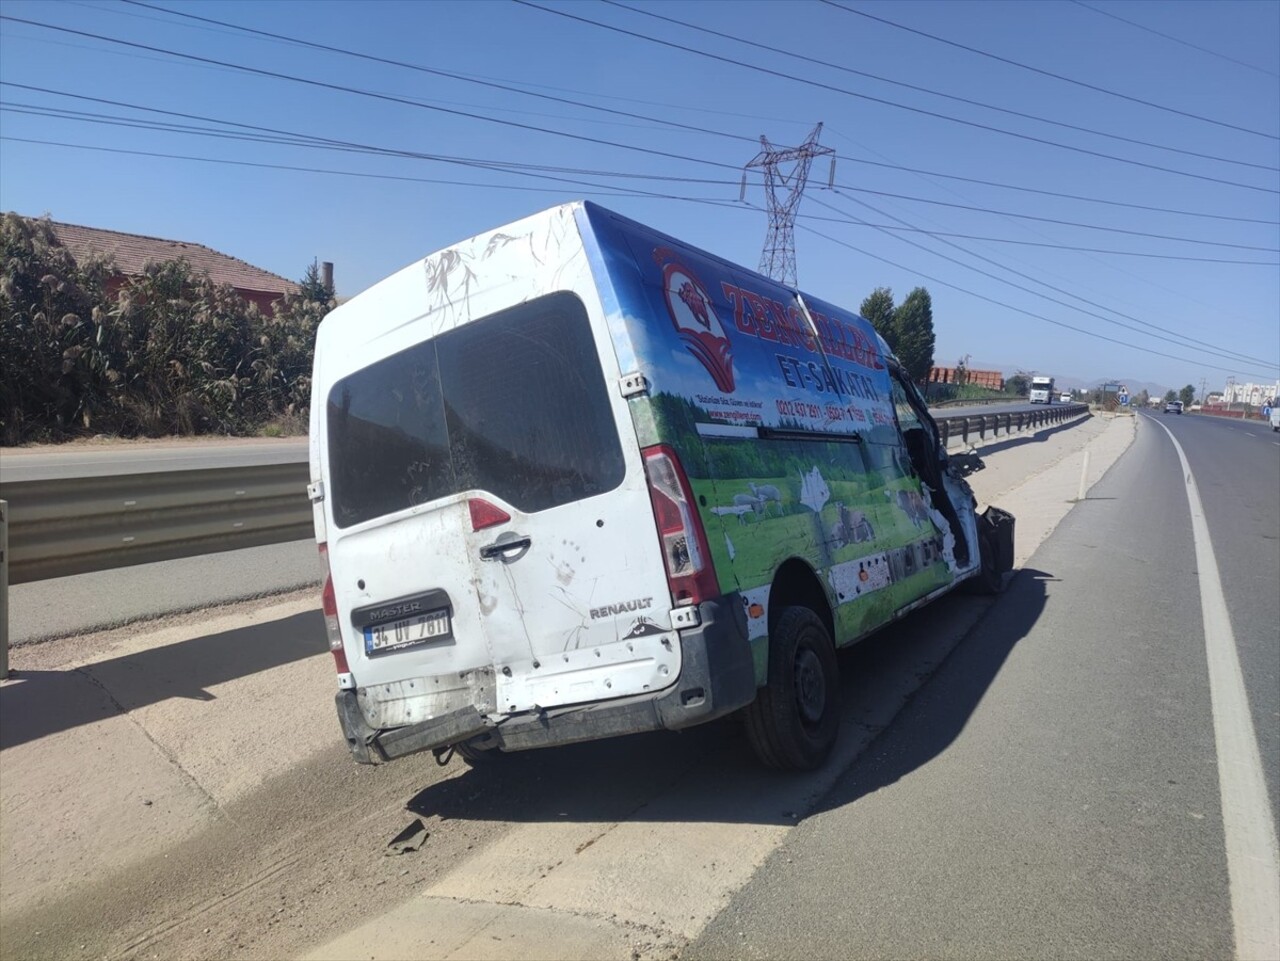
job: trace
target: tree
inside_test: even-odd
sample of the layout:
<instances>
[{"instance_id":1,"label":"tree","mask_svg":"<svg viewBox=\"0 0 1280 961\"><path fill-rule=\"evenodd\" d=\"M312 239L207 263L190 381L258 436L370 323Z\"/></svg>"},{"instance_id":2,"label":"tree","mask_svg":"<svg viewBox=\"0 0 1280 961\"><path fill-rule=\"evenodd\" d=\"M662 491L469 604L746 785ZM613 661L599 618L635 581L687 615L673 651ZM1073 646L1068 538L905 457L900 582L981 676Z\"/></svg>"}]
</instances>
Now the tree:
<instances>
[{"instance_id":1,"label":"tree","mask_svg":"<svg viewBox=\"0 0 1280 961\"><path fill-rule=\"evenodd\" d=\"M1171 389L1165 393L1163 400L1165 404L1167 404L1177 400L1177 394Z\"/></svg>"},{"instance_id":2,"label":"tree","mask_svg":"<svg viewBox=\"0 0 1280 961\"><path fill-rule=\"evenodd\" d=\"M1195 395L1195 389L1193 385L1188 384L1179 391L1179 397L1184 407L1189 407L1194 403Z\"/></svg>"},{"instance_id":3,"label":"tree","mask_svg":"<svg viewBox=\"0 0 1280 961\"><path fill-rule=\"evenodd\" d=\"M1150 396L1148 391L1145 389L1138 394L1136 399L1132 404L1144 408L1150 405Z\"/></svg>"},{"instance_id":4,"label":"tree","mask_svg":"<svg viewBox=\"0 0 1280 961\"><path fill-rule=\"evenodd\" d=\"M314 260L306 269L303 279L299 282L301 296L308 301L327 304L334 299L334 291L331 285L325 283L321 276L317 262Z\"/></svg>"},{"instance_id":5,"label":"tree","mask_svg":"<svg viewBox=\"0 0 1280 961\"><path fill-rule=\"evenodd\" d=\"M1024 372L1020 371L1007 379L1005 383L1005 391L1020 396L1027 396L1029 392L1031 377Z\"/></svg>"},{"instance_id":6,"label":"tree","mask_svg":"<svg viewBox=\"0 0 1280 961\"><path fill-rule=\"evenodd\" d=\"M896 335L896 343L890 342L904 370L916 382L926 382L934 361L935 338L932 312L931 297L926 288L918 287L911 291L894 312L893 324Z\"/></svg>"},{"instance_id":7,"label":"tree","mask_svg":"<svg viewBox=\"0 0 1280 961\"><path fill-rule=\"evenodd\" d=\"M965 385L968 381L968 370L965 362L965 358L961 358L956 361L955 374L954 382L959 386Z\"/></svg>"},{"instance_id":8,"label":"tree","mask_svg":"<svg viewBox=\"0 0 1280 961\"><path fill-rule=\"evenodd\" d=\"M896 332L894 324L895 310L891 288L878 287L861 303L860 313L886 341L890 348L896 352Z\"/></svg>"}]
</instances>

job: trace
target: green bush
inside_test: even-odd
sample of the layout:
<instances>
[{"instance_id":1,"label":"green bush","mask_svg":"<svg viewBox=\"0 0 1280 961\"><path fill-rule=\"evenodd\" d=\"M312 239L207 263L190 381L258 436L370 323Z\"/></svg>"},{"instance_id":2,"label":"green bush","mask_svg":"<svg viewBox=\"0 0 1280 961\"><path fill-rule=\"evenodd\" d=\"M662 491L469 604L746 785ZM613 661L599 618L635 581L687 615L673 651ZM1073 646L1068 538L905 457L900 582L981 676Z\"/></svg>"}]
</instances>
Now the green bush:
<instances>
[{"instance_id":1,"label":"green bush","mask_svg":"<svg viewBox=\"0 0 1280 961\"><path fill-rule=\"evenodd\" d=\"M312 265L299 293L279 302L267 317L228 286L216 284L184 260L153 263L109 297L106 288L114 266L106 259L79 264L57 240L48 222L6 214L0 224L0 442L7 445L101 433L131 437L202 434L255 434L271 423L277 430L306 423L315 329L333 303L332 292L316 282Z\"/></svg>"}]
</instances>

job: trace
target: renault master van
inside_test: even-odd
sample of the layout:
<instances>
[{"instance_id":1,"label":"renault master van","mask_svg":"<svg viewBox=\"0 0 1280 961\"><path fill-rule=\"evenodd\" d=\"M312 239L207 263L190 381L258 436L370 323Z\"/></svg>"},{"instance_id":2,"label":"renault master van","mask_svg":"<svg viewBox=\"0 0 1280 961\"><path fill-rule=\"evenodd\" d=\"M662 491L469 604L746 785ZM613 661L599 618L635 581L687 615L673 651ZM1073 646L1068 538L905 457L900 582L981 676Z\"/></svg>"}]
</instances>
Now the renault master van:
<instances>
[{"instance_id":1,"label":"renault master van","mask_svg":"<svg viewBox=\"0 0 1280 961\"><path fill-rule=\"evenodd\" d=\"M993 508L978 517L972 492L948 457L921 397L881 338L863 318L586 202L549 210L442 250L394 274L331 312L318 328L310 428L310 493L318 542L328 567L322 607L338 675L337 714L354 759L374 764L424 750L477 762L498 753L697 724L740 710L753 748L765 764L794 770L820 766L837 738L840 693L836 652L966 582L994 592L1012 565L1013 518Z\"/></svg>"}]
</instances>

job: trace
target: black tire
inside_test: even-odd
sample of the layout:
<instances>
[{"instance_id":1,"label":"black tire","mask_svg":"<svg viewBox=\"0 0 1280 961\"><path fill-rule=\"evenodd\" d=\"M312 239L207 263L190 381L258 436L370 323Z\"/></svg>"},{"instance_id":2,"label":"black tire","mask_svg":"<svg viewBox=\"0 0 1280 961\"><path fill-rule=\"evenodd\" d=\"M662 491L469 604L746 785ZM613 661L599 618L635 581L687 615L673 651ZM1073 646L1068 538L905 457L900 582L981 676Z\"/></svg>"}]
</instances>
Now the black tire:
<instances>
[{"instance_id":1,"label":"black tire","mask_svg":"<svg viewBox=\"0 0 1280 961\"><path fill-rule=\"evenodd\" d=\"M997 570L997 549L994 539L994 532L986 529L980 524L979 534L980 572L964 583L969 593L984 595L995 595L1001 593L1005 586L1004 573Z\"/></svg>"},{"instance_id":2,"label":"black tire","mask_svg":"<svg viewBox=\"0 0 1280 961\"><path fill-rule=\"evenodd\" d=\"M821 766L834 746L839 731L840 699L839 671L832 640L819 617L808 608L793 606L784 609L769 637L768 681L743 713L748 740L761 762L770 767L786 770L812 770Z\"/></svg>"},{"instance_id":3,"label":"black tire","mask_svg":"<svg viewBox=\"0 0 1280 961\"><path fill-rule=\"evenodd\" d=\"M469 766L475 768L480 768L492 765L495 761L504 756L504 752L496 748L483 749L468 743L454 745L454 752Z\"/></svg>"}]
</instances>

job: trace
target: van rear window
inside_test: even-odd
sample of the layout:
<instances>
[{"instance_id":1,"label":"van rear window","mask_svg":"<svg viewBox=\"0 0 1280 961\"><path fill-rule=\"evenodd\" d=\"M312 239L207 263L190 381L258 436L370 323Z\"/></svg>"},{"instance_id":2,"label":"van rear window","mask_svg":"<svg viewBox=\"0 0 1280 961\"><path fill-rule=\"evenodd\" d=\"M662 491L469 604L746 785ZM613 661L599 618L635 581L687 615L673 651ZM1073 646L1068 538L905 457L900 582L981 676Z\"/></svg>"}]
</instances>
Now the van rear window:
<instances>
[{"instance_id":1,"label":"van rear window","mask_svg":"<svg viewBox=\"0 0 1280 961\"><path fill-rule=\"evenodd\" d=\"M625 466L604 377L583 303L573 293L557 292L472 322L383 359L337 382L329 393L326 417L334 518L342 528L467 490L487 491L529 514L609 491L622 482Z\"/></svg>"}]
</instances>

